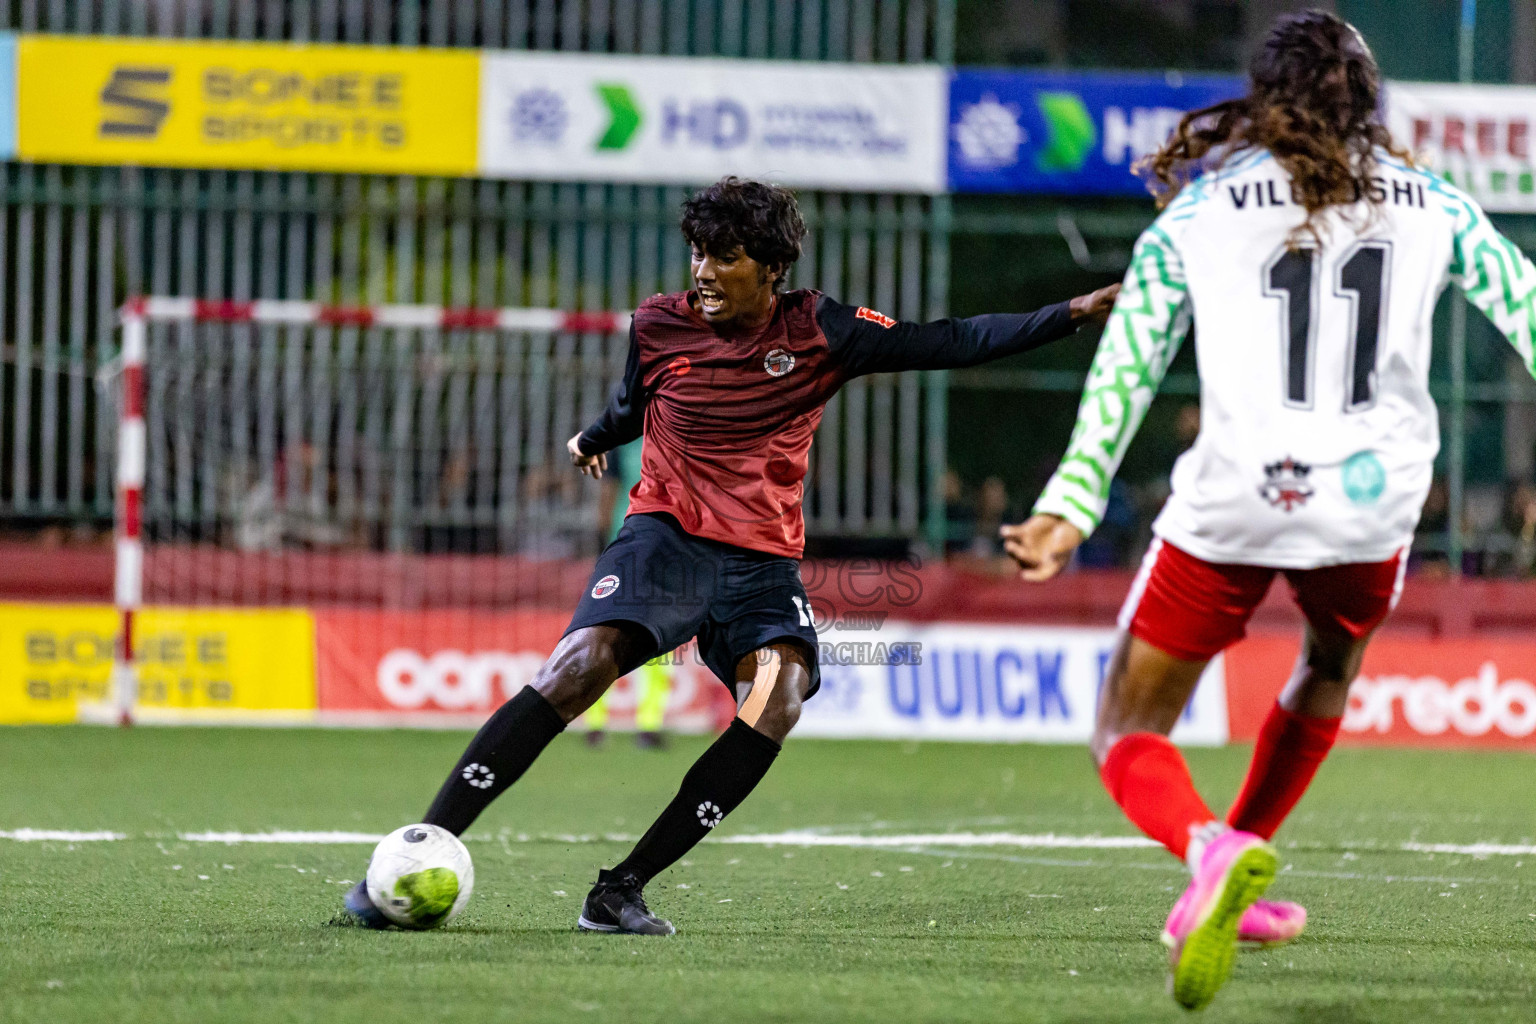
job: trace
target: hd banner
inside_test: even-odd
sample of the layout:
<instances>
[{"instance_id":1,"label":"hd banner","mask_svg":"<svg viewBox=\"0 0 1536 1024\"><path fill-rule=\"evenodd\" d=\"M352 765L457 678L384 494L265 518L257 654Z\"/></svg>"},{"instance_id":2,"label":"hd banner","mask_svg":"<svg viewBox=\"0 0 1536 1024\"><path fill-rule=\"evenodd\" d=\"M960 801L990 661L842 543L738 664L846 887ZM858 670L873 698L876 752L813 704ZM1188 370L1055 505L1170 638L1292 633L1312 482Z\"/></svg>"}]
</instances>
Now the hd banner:
<instances>
[{"instance_id":1,"label":"hd banner","mask_svg":"<svg viewBox=\"0 0 1536 1024\"><path fill-rule=\"evenodd\" d=\"M19 38L17 61L18 154L34 162L463 175L475 173L479 53L471 51L25 35Z\"/></svg>"},{"instance_id":2,"label":"hd banner","mask_svg":"<svg viewBox=\"0 0 1536 1024\"><path fill-rule=\"evenodd\" d=\"M1393 82L1388 86L1388 123L1397 141L1411 150L1425 167L1443 175L1490 212L1536 213L1536 90L1528 87Z\"/></svg>"},{"instance_id":3,"label":"hd banner","mask_svg":"<svg viewBox=\"0 0 1536 1024\"><path fill-rule=\"evenodd\" d=\"M943 132L946 73L938 66L849 65L676 58L638 58L555 53L488 52L484 55L480 118L480 174L494 177L671 183L708 182L726 174L765 178L787 185L829 189L941 193L945 187Z\"/></svg>"},{"instance_id":4,"label":"hd banner","mask_svg":"<svg viewBox=\"0 0 1536 1024\"><path fill-rule=\"evenodd\" d=\"M955 72L950 85L948 159L950 190L957 192L1095 194L1142 194L1146 186L1131 171L1136 161L1159 148L1186 112L1243 94L1246 83L1237 77L1131 73L1033 72L961 69Z\"/></svg>"}]
</instances>

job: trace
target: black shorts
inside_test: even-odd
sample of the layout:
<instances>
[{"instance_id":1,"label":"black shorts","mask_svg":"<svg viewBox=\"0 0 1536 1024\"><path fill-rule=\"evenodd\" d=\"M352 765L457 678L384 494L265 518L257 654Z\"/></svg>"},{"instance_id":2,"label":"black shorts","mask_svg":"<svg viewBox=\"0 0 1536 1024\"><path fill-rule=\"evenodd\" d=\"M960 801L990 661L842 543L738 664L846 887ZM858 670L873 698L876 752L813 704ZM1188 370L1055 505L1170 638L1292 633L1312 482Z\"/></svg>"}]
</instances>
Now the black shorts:
<instances>
[{"instance_id":1,"label":"black shorts","mask_svg":"<svg viewBox=\"0 0 1536 1024\"><path fill-rule=\"evenodd\" d=\"M797 559L753 551L689 535L670 515L641 513L628 516L616 539L603 550L566 632L605 623L632 622L648 629L656 645L632 665L619 665L621 674L696 637L703 661L734 694L735 669L742 658L776 641L797 641L804 647L811 673L811 694L820 686L816 634Z\"/></svg>"}]
</instances>

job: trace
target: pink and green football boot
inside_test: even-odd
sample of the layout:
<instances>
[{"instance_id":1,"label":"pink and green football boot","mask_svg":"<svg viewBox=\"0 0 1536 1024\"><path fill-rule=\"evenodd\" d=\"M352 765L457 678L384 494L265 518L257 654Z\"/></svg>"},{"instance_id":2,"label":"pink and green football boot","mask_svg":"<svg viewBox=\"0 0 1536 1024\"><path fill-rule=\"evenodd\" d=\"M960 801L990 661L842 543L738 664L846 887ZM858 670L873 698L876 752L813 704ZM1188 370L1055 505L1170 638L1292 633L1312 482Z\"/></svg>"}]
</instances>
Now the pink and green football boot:
<instances>
[{"instance_id":1,"label":"pink and green football boot","mask_svg":"<svg viewBox=\"0 0 1536 1024\"><path fill-rule=\"evenodd\" d=\"M1301 904L1285 901L1274 901L1259 899L1244 914L1238 927L1238 942L1241 947L1252 949L1261 949L1284 945L1296 939L1305 928L1307 921L1307 911Z\"/></svg>"},{"instance_id":2,"label":"pink and green football boot","mask_svg":"<svg viewBox=\"0 0 1536 1024\"><path fill-rule=\"evenodd\" d=\"M1192 1011L1206 1007L1230 976L1244 918L1274 879L1279 860L1275 851L1263 838L1248 832L1229 831L1212 840L1205 850L1190 885L1171 912L1164 929L1163 940L1170 950L1170 991L1178 1004Z\"/></svg>"},{"instance_id":3,"label":"pink and green football boot","mask_svg":"<svg viewBox=\"0 0 1536 1024\"><path fill-rule=\"evenodd\" d=\"M1238 928L1237 939L1239 947L1247 949L1264 949L1284 945L1299 937L1305 928L1308 919L1305 907L1293 902L1259 899L1244 912ZM1170 915L1170 920L1179 916L1184 903L1189 899L1192 889L1186 889ZM1171 947L1175 940L1166 929L1162 934L1162 943Z\"/></svg>"}]
</instances>

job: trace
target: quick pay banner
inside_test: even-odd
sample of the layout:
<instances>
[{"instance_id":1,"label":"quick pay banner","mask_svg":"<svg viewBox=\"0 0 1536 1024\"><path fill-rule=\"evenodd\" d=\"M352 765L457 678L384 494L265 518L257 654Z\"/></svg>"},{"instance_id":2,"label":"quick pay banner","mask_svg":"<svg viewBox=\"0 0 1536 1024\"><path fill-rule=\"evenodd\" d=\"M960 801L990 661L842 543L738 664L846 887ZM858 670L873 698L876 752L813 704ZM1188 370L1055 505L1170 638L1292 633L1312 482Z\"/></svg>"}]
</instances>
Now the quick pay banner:
<instances>
[{"instance_id":1,"label":"quick pay banner","mask_svg":"<svg viewBox=\"0 0 1536 1024\"><path fill-rule=\"evenodd\" d=\"M877 617L828 627L820 637L821 691L805 704L795 736L1029 742L1085 743L1091 735L1098 696L1118 635L1114 629L1022 627L888 622ZM1223 658L1217 657L1208 668L1172 736L1177 743L1221 746L1229 737Z\"/></svg>"},{"instance_id":2,"label":"quick pay banner","mask_svg":"<svg viewBox=\"0 0 1536 1024\"><path fill-rule=\"evenodd\" d=\"M480 116L480 173L485 176L695 184L728 174L764 178L792 186L869 191L940 192L945 189L944 125L947 87L945 71L937 66L874 66L561 54L488 52L483 56Z\"/></svg>"}]
</instances>

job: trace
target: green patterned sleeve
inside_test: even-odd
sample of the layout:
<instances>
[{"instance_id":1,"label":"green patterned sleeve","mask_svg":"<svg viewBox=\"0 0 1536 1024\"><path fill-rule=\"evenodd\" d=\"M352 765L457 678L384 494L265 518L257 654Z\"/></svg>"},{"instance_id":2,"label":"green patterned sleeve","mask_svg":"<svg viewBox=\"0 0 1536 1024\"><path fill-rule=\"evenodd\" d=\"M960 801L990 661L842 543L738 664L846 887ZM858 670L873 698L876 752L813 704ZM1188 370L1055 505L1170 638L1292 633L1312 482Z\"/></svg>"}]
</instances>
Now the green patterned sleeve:
<instances>
[{"instance_id":1,"label":"green patterned sleeve","mask_svg":"<svg viewBox=\"0 0 1536 1024\"><path fill-rule=\"evenodd\" d=\"M1464 292L1468 300L1481 310L1506 337L1519 354L1529 373L1536 378L1536 264L1495 228L1481 208L1468 198L1457 195L1455 243L1450 271L1452 279Z\"/></svg>"},{"instance_id":2,"label":"green patterned sleeve","mask_svg":"<svg viewBox=\"0 0 1536 1024\"><path fill-rule=\"evenodd\" d=\"M1134 249L1131 264L1088 375L1078 417L1066 454L1035 506L1034 512L1061 516L1089 536L1103 518L1112 479L1190 325L1191 309L1185 272L1177 249L1161 221L1143 233Z\"/></svg>"}]
</instances>

